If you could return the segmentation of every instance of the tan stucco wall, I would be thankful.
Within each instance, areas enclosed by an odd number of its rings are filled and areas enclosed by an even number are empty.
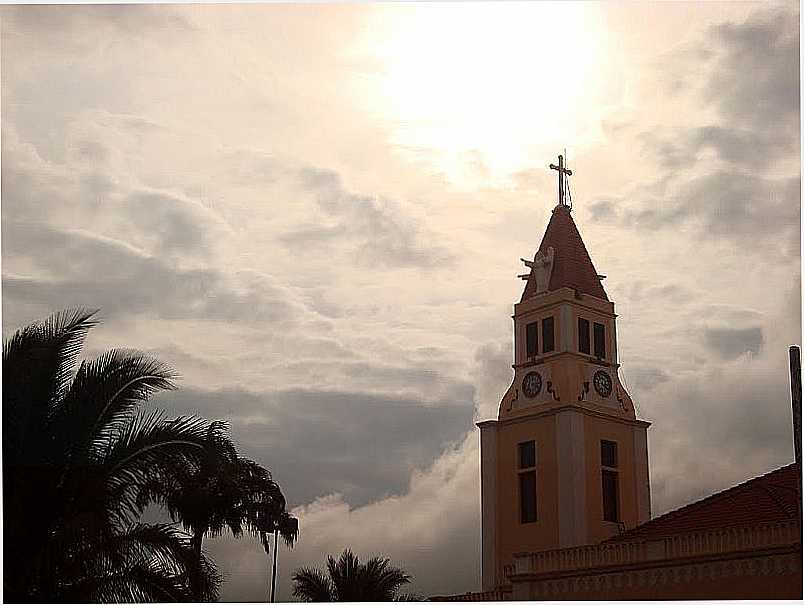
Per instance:
[[[497,483],[497,437],[498,423],[494,421],[486,421],[477,424],[480,431],[481,473],[481,583],[483,592],[493,590],[497,585],[497,579],[498,575],[496,570],[497,558],[497,500],[498,496]]]
[[[503,566],[512,562],[514,553],[551,548],[558,544],[558,482],[554,416],[548,416],[502,425],[498,428],[497,453],[497,539],[496,548],[498,560],[497,571],[499,581],[502,577]],[[519,518],[518,444],[530,440],[536,441],[537,457],[537,522],[522,525]]]
[[[483,432],[494,430],[495,440],[485,438],[481,454],[485,494],[483,500],[484,586],[496,586],[504,580],[504,567],[512,563],[514,554],[599,542],[618,533],[620,529],[618,523],[603,521],[601,477],[600,441],[605,439],[618,442],[619,496],[620,517],[627,530],[648,519],[649,502],[646,449],[638,453],[644,460],[636,461],[635,432],[645,433],[647,423],[602,415],[576,405],[547,409],[541,414],[495,422],[481,423]],[[537,451],[537,487],[538,519],[535,523],[522,524],[519,517],[518,444],[535,440]],[[492,480],[496,494],[490,506],[488,498]],[[487,560],[490,556],[495,560],[492,575]],[[579,443],[568,450],[567,443],[581,439]],[[576,453],[579,457],[578,463],[572,461]],[[562,494],[566,502],[560,506]]]
[[[541,319],[550,316],[554,317],[555,353],[565,351],[578,352],[577,329],[578,316],[590,320],[590,343],[593,344],[592,323],[597,322],[606,326],[606,360],[616,362],[616,327],[613,303],[586,296],[576,300],[572,291],[567,288],[562,290],[528,300],[515,306],[514,320],[515,326],[515,363],[519,364],[527,361],[525,325],[535,321],[539,321],[540,350],[541,348]]]
[[[634,433],[639,430],[643,436],[647,424],[636,420],[634,407],[617,374],[616,319],[613,303],[585,295],[578,295],[569,287],[525,300],[514,307],[514,379],[501,401],[497,424],[480,423],[487,437],[481,438],[483,574],[482,587],[488,591],[505,581],[504,568],[513,562],[513,554],[594,543],[618,533],[620,525],[602,520],[600,439],[609,439],[618,442],[620,477],[620,516],[628,529],[647,519],[649,508],[649,487],[647,479],[647,448],[640,449],[641,460],[636,461]],[[519,519],[518,444],[530,440],[537,443],[537,522],[522,524]],[[606,357],[600,361],[577,351],[577,330],[578,316],[590,321],[590,345],[593,351],[593,323],[603,323],[606,328]],[[526,355],[526,324],[539,322],[539,351],[543,342],[541,320],[549,315],[554,318],[555,351],[528,359]],[[612,380],[612,392],[605,398],[595,391],[593,377],[598,370],[606,371]],[[542,380],[542,389],[531,398],[524,395],[522,381],[528,372],[537,372]],[[496,491],[496,498],[489,499],[491,490]]]
[[[586,416],[584,433],[586,442],[586,469],[588,506],[587,507],[587,525],[589,533],[589,543],[596,543],[619,533],[618,523],[603,521],[601,460],[600,455],[600,440],[606,440],[618,442],[619,500],[620,519],[628,530],[638,524],[639,516],[637,493],[637,483],[633,433],[635,428],[626,424],[595,417]]]

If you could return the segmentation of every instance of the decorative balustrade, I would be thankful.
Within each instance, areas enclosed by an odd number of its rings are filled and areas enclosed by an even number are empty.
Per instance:
[[[437,596],[428,598],[432,601],[508,601],[512,599],[512,591],[510,587],[502,587],[494,590],[482,592],[468,592],[463,594],[446,596]]]
[[[537,574],[573,570],[634,564],[652,561],[704,556],[789,545],[799,542],[799,525],[795,520],[779,523],[684,534],[656,540],[641,540],[637,538],[630,542],[616,542],[522,554],[514,557],[514,574],[533,573]]]
[[[799,526],[794,521],[760,526],[739,528],[732,528],[724,530],[675,536],[664,540],[666,558],[676,558],[771,547],[796,543],[799,539]]]

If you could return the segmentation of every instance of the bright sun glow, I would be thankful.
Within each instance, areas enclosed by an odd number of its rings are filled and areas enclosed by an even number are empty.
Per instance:
[[[597,9],[585,3],[481,3],[427,4],[392,8],[380,14],[380,27],[375,30],[375,52],[381,57],[383,75],[380,86],[384,110],[396,124],[393,142],[405,149],[436,151],[443,170],[454,180],[462,180],[468,162],[488,170],[487,178],[501,178],[532,163],[534,151],[549,146],[552,154],[557,146],[578,146],[589,135],[590,115],[603,84],[600,73],[606,59],[604,39]]]

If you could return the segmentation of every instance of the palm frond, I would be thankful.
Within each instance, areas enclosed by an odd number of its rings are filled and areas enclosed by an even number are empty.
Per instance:
[[[138,524],[135,528],[140,532],[136,539],[148,545],[150,553],[149,560],[159,562],[164,575],[181,578],[186,582],[193,600],[205,601],[216,600],[221,581],[215,565],[203,552],[197,553],[193,547],[191,538],[171,525],[163,524]],[[159,556],[154,558],[155,550]]]
[[[97,460],[108,446],[124,429],[136,413],[139,406],[158,391],[174,389],[176,374],[170,367],[140,353],[119,349],[106,352],[94,360],[82,362],[63,401],[54,413],[57,417],[57,425],[61,430],[60,438],[64,443],[64,448],[76,451],[78,458],[73,462],[81,464]]]
[[[334,588],[331,579],[320,569],[313,567],[304,567],[295,571],[292,577],[293,585],[293,596],[298,598],[306,602],[329,602],[337,600]]]
[[[32,578],[41,577],[34,561],[41,546],[47,539],[56,520],[53,507],[60,505],[56,485],[66,458],[54,444],[51,430],[50,413],[68,387],[71,374],[86,333],[96,322],[91,319],[95,311],[77,309],[57,314],[19,330],[3,344],[3,477],[6,542],[17,545],[14,557],[7,557],[6,574],[12,591],[26,592],[25,583]]]
[[[242,506],[242,486],[239,482],[237,463],[238,458],[236,448],[228,436],[226,422],[215,421],[207,427],[203,450],[197,459],[179,469],[175,469],[171,477],[146,482],[141,485],[137,497],[137,505],[141,511],[149,504],[156,502],[164,506],[174,520],[180,522],[188,530],[195,534],[218,535],[228,528],[238,537],[243,531]]]
[[[371,587],[372,595],[377,600],[387,601],[392,600],[401,586],[410,583],[411,577],[402,570],[398,568],[391,566],[389,558],[374,557],[365,563],[361,570],[364,585]]]
[[[109,514],[123,523],[129,521],[141,511],[143,502],[138,497],[139,485],[154,481],[169,480],[185,473],[188,464],[197,464],[203,455],[208,421],[197,417],[181,417],[171,420],[164,420],[160,411],[133,417],[104,454],[102,475],[109,501],[117,506]]]
[[[201,548],[200,533],[192,537],[171,525],[136,524],[136,518],[149,503],[170,503],[176,513],[185,503],[173,495],[189,496],[200,468],[236,466],[237,453],[226,432],[226,424],[188,416],[166,421],[160,412],[143,413],[138,407],[156,391],[173,388],[174,373],[168,367],[140,353],[116,349],[82,364],[73,377],[76,359],[88,329],[94,325],[91,311],[76,310],[59,314],[20,330],[3,345],[3,422],[5,543],[14,549],[4,563],[4,589],[14,600],[41,602],[55,601],[132,602],[216,599],[221,578]],[[244,505],[238,501],[240,507],[218,515],[229,524]]]
[[[277,528],[280,536],[281,536],[288,547],[292,548],[299,536],[299,520],[287,513],[283,513],[280,518],[277,524]]]
[[[136,524],[123,533],[111,536],[94,544],[94,549],[84,555],[82,573],[76,574],[80,581],[64,586],[61,592],[64,599],[71,601],[79,600],[101,602],[147,602],[216,600],[221,580],[213,564],[203,555],[199,560],[190,545],[189,537],[167,524]]]
[[[363,598],[361,587],[358,582],[360,571],[360,564],[358,559],[350,549],[345,549],[341,554],[337,562],[332,556],[328,556],[327,563],[327,571],[334,587],[334,591],[338,601],[356,601],[367,600]]]
[[[390,565],[390,559],[382,557],[374,557],[362,564],[350,549],[345,549],[337,560],[331,555],[327,556],[326,573],[314,568],[303,568],[294,573],[294,596],[300,596],[307,600],[316,600],[308,597],[313,594],[323,582],[322,578],[328,582],[330,587],[330,600],[344,602],[410,600],[421,599],[416,595],[398,595],[399,588],[411,582],[411,576],[401,569]]]
[[[49,449],[37,452],[27,451],[24,446],[29,435],[45,426],[53,406],[62,398],[68,387],[75,363],[88,330],[96,324],[92,317],[96,312],[78,308],[54,314],[42,322],[32,324],[19,330],[4,343],[3,356],[3,456],[6,465],[15,464],[23,460],[31,461],[31,454],[36,455],[35,460],[59,461],[46,455],[51,453]]]

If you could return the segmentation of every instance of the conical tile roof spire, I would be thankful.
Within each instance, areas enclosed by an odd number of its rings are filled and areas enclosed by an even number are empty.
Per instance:
[[[545,291],[551,291],[566,287],[575,289],[581,293],[590,295],[604,300],[608,298],[577,228],[571,216],[569,206],[560,203],[554,209],[538,251],[537,255],[549,256],[548,248],[553,248],[552,269],[549,274],[549,280]],[[521,299],[523,301],[538,294],[535,271],[531,271]]]

